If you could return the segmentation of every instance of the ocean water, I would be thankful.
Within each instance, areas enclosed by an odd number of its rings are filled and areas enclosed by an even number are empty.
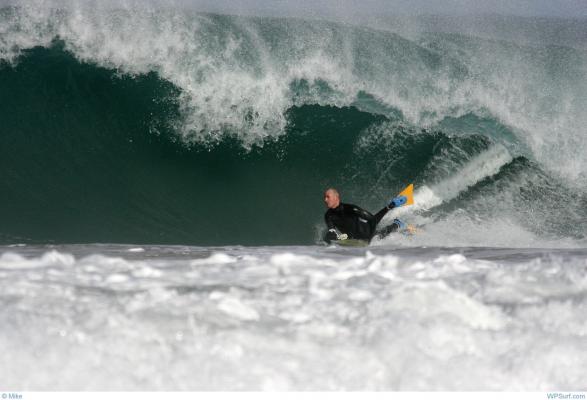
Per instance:
[[[0,351],[9,362],[0,363],[0,379],[8,390],[252,390],[586,390],[587,358],[587,156],[587,58],[580,21],[505,18],[477,35],[472,24],[457,32],[443,20],[405,20],[400,26],[381,17],[375,25],[310,19],[220,15],[182,9],[26,1],[0,10],[0,207]],[[391,211],[382,224],[398,217],[418,228],[413,236],[392,235],[361,249],[328,248],[319,240],[324,232],[322,191],[335,185],[345,200],[376,211],[411,181],[415,184],[415,205]]]

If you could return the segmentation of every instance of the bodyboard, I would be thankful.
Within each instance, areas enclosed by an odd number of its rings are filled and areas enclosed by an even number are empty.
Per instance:
[[[370,243],[366,240],[356,239],[348,239],[344,240],[335,240],[331,241],[331,244],[334,244],[338,246],[349,247],[364,247],[368,245]]]

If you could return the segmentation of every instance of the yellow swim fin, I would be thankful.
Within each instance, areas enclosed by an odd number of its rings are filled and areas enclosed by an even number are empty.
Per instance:
[[[414,204],[413,191],[414,187],[413,183],[410,183],[404,190],[398,194],[396,198],[398,198],[402,196],[406,199],[404,203],[402,200],[402,206],[412,205]]]

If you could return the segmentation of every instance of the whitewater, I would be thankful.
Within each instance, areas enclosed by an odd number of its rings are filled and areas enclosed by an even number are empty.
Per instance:
[[[23,390],[474,390],[584,390],[587,361],[585,310],[587,251],[419,248],[394,250],[379,248],[364,251],[303,247],[251,247],[209,248],[171,246],[78,245],[46,248],[6,247],[0,259],[3,306],[1,310],[3,326],[0,348],[8,361],[0,369],[5,388]]]
[[[26,1],[0,8],[0,334],[0,379],[4,390],[517,390],[526,391],[587,390],[587,146],[587,55],[582,38],[587,37],[582,20],[487,17],[476,32],[474,18],[458,30],[451,18],[344,20],[230,15],[198,12],[169,3],[165,7],[142,4]],[[390,211],[381,224],[400,218],[418,229],[414,235],[392,234],[361,249],[325,246],[322,193],[330,185],[339,188],[343,200],[376,211],[411,181],[415,184],[415,205]]]

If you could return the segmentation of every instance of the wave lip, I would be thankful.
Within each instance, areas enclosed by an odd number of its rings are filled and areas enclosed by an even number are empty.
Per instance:
[[[398,109],[411,124],[431,126],[448,117],[459,117],[469,114],[488,114],[511,128],[521,143],[531,149],[533,156],[549,169],[579,188],[583,187],[587,166],[575,152],[585,153],[587,142],[582,134],[586,125],[584,96],[587,68],[586,56],[577,49],[551,46],[535,47],[446,33],[403,37],[391,32],[331,23],[290,19],[242,17],[142,8],[114,10],[78,4],[62,10],[26,3],[22,7],[4,8],[0,14],[6,31],[0,47],[0,58],[14,62],[23,50],[38,46],[48,47],[56,37],[80,60],[132,75],[155,73],[180,88],[183,119],[178,126],[184,136],[190,140],[214,142],[225,135],[237,135],[246,147],[285,134],[287,125],[286,114],[291,107],[307,104],[346,106],[353,104],[362,93],[367,93],[383,105],[377,110]]]

